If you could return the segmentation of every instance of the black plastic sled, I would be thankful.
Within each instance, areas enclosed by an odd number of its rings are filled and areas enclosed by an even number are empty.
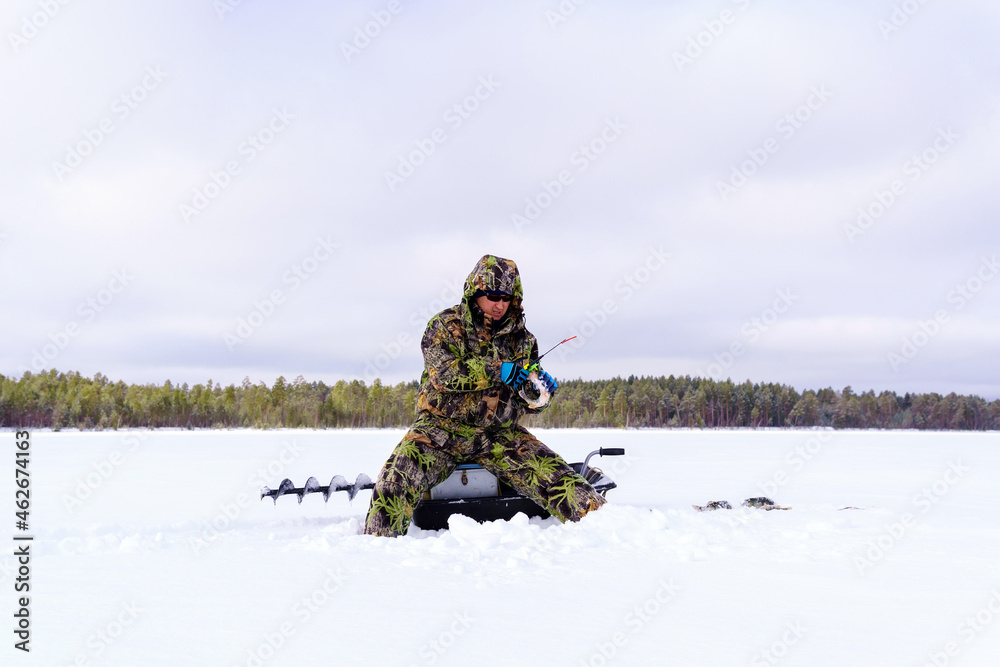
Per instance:
[[[461,514],[482,523],[501,519],[508,520],[521,511],[529,517],[545,518],[551,515],[546,510],[518,492],[478,464],[461,464],[446,480],[431,489],[415,509],[412,521],[418,527],[425,530],[448,529],[448,518],[454,514]],[[305,495],[312,493],[322,493],[326,502],[335,491],[346,491],[352,500],[360,490],[372,489],[374,484],[366,473],[361,473],[352,485],[341,475],[334,476],[329,485],[321,486],[315,477],[310,477],[303,487],[297,487],[288,479],[283,480],[277,489],[262,488],[261,498],[270,497],[276,504],[278,496],[296,495],[300,504]],[[603,496],[611,489],[617,488],[616,483],[599,469],[588,465],[593,456],[620,456],[625,454],[624,448],[601,448],[590,453],[583,462],[571,463],[571,467],[580,474]]]

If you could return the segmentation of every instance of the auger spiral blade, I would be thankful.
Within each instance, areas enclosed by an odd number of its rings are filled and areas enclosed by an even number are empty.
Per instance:
[[[297,492],[292,481],[286,478],[281,483],[277,489],[272,489],[266,486],[263,487],[261,491],[261,499],[267,497],[271,497],[276,505],[277,497]]]
[[[325,503],[333,492],[346,489],[350,486],[342,475],[335,475],[331,480],[327,488],[323,492]]]
[[[305,494],[319,492],[321,488],[318,481],[315,477],[309,477],[306,482],[299,497],[299,503],[300,505]]]
[[[360,473],[357,478],[355,484],[348,490],[348,497],[351,502],[360,490],[371,489],[375,486],[368,475],[364,473]]]

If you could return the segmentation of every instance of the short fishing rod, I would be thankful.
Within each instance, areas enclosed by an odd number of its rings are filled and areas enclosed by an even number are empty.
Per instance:
[[[536,361],[536,364],[543,357],[552,351],[557,347],[578,337],[575,335],[563,340],[558,343],[541,355],[540,355]]]

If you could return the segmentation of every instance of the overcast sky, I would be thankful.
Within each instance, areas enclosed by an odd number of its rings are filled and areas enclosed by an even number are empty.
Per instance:
[[[418,342],[429,315],[457,302],[461,283],[483,253],[513,258],[521,269],[528,326],[544,348],[577,334],[544,364],[558,378],[685,374],[788,383],[798,388],[959,392],[1000,399],[1000,198],[1000,6],[994,0],[804,3],[787,0],[690,2],[359,2],[196,0],[144,2],[10,0],[0,13],[5,42],[0,49],[0,279],[0,374],[52,368],[142,383],[293,379],[415,379],[423,369]]]

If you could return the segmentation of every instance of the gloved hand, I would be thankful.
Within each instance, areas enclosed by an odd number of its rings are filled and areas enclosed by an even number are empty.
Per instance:
[[[517,361],[513,362],[502,362],[500,377],[503,382],[515,389],[519,388],[527,378],[529,371],[525,367],[523,362]]]
[[[527,366],[525,370],[529,374],[535,372],[538,378],[546,388],[550,394],[554,394],[558,387],[558,385],[552,376],[542,369],[539,363],[536,362]]]
[[[549,373],[539,368],[538,377],[546,387],[550,394],[554,394],[558,387],[558,385]]]

